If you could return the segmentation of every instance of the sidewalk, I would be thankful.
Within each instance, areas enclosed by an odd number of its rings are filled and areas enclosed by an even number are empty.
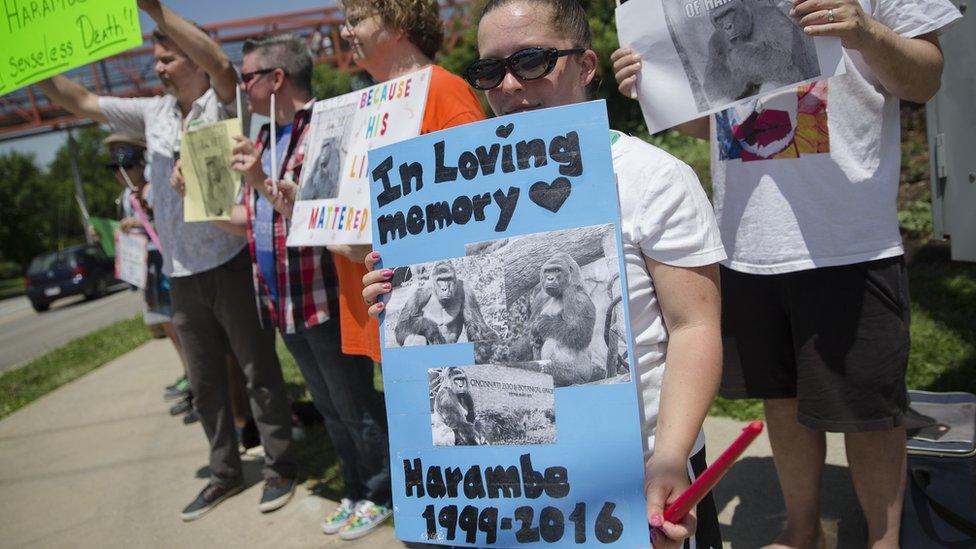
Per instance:
[[[377,548],[402,547],[390,526],[353,543],[320,533],[318,523],[337,503],[310,494],[307,482],[284,509],[264,516],[256,509],[261,490],[259,461],[245,462],[248,488],[196,522],[182,523],[177,513],[205,485],[207,446],[200,424],[186,426],[168,415],[160,390],[177,375],[177,356],[167,340],[154,340],[0,421],[0,536],[4,547],[312,547]],[[763,434],[715,491],[727,547],[756,547],[774,540],[784,516],[767,440]],[[839,439],[830,438],[824,494],[824,513],[829,547],[860,546],[864,528],[849,481]],[[710,449],[720,451],[741,431],[742,422],[712,417],[705,424]]]
[[[765,430],[748,449],[713,491],[715,497],[725,547],[752,549],[772,543],[785,525],[786,514],[778,483],[768,438]],[[827,548],[863,547],[867,538],[866,526],[854,492],[847,466],[842,434],[827,434],[827,454],[823,477],[821,504],[822,525],[825,531]],[[709,464],[740,434],[745,423],[726,418],[710,417],[705,421],[706,446]]]

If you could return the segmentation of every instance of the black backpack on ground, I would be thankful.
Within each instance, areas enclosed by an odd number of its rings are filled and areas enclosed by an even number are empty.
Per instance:
[[[906,422],[908,441],[908,472],[901,526],[901,546],[907,548],[976,548],[976,396],[968,393],[936,393],[921,391],[909,391],[911,403]]]

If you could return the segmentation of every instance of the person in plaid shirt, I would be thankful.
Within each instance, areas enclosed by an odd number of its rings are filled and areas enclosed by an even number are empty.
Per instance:
[[[286,346],[295,358],[341,462],[347,501],[389,506],[391,496],[387,425],[383,399],[373,386],[373,362],[369,357],[345,355],[341,351],[335,277],[330,253],[322,247],[286,248],[288,221],[278,210],[282,194],[272,195],[270,187],[270,125],[263,126],[255,144],[241,136],[235,148],[233,168],[245,175],[244,203],[236,207],[230,223],[246,231],[262,317],[274,322],[282,333]],[[313,100],[311,92],[312,59],[303,39],[287,34],[245,41],[241,90],[246,93],[253,112],[267,116],[275,115],[277,156],[281,163],[278,177],[282,185],[294,187],[300,178]],[[270,113],[271,93],[276,95],[276,113]]]

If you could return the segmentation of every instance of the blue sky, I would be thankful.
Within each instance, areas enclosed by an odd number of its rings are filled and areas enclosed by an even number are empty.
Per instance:
[[[335,4],[334,0],[286,0],[277,2],[265,0],[236,0],[232,2],[225,0],[208,1],[194,0],[172,0],[164,3],[181,15],[202,24],[208,24],[301,10]],[[57,132],[0,143],[0,154],[13,150],[34,154],[39,165],[45,168],[65,139],[63,132]],[[144,32],[155,26],[150,18],[142,13],[141,19]]]

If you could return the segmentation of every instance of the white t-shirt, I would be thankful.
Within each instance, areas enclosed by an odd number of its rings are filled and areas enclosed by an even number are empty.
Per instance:
[[[712,118],[711,153],[715,210],[728,258],[724,264],[734,270],[756,274],[775,274],[814,268],[857,263],[903,254],[896,207],[900,165],[899,99],[884,89],[858,52],[845,50],[846,74],[762,98],[718,113]],[[902,36],[911,37],[941,31],[961,16],[948,0],[860,0],[864,11]]]
[[[657,298],[654,285],[644,261],[644,255],[661,263],[679,267],[695,267],[718,263],[726,257],[712,209],[696,175],[690,167],[669,154],[639,139],[613,132],[612,156],[620,200],[622,241],[628,286],[631,323],[642,413],[645,461],[653,451],[659,404],[667,348],[668,334]],[[705,442],[700,432],[692,454],[699,452]]]
[[[172,188],[169,181],[175,162],[175,152],[179,147],[184,120],[174,95],[164,95],[150,98],[128,98],[100,97],[99,106],[114,131],[130,135],[145,136],[148,154],[153,196],[154,227],[161,241],[164,274],[174,277],[190,276],[222,265],[237,255],[246,245],[245,238],[227,233],[210,222],[184,223],[183,198]],[[185,121],[204,120],[213,123],[232,115],[219,101],[212,88],[193,103]]]

